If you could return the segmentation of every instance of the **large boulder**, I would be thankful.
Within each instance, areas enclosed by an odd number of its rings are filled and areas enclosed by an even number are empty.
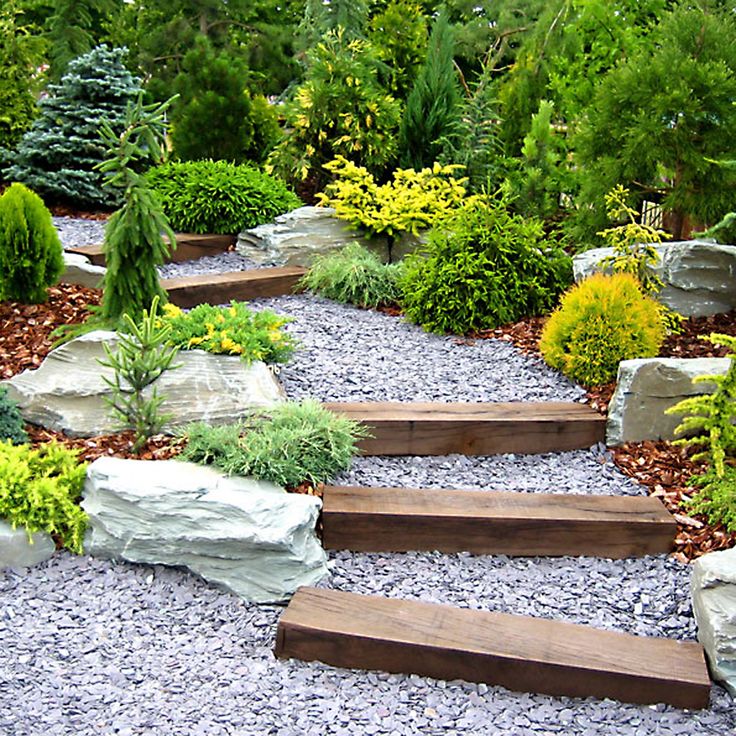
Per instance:
[[[697,358],[693,359],[653,358],[622,361],[619,366],[616,389],[608,409],[607,434],[607,445],[613,445],[646,440],[671,439],[675,437],[674,431],[683,418],[679,415],[666,415],[664,411],[686,397],[714,391],[716,385],[709,383],[693,384],[692,379],[701,375],[725,375],[731,361],[727,358]]]
[[[15,529],[5,521],[0,520],[0,569],[7,568],[21,568],[36,565],[50,558],[55,553],[55,544],[49,535],[43,532],[35,532],[30,539],[26,530],[21,527]]]
[[[316,536],[315,527],[321,504],[316,497],[288,493],[274,484],[241,477],[229,477],[211,468],[178,461],[143,461],[101,458],[89,466],[82,504],[90,519],[84,546],[87,553],[102,557],[151,564],[182,566],[252,602],[273,602],[285,600],[301,585],[313,585],[328,573],[326,556]]]
[[[79,285],[90,288],[100,288],[106,271],[106,267],[93,265],[88,258],[83,255],[65,251],[63,255],[65,267],[60,279],[61,282]]]
[[[279,266],[287,265],[308,267],[315,256],[322,255],[338,250],[353,242],[357,242],[376,253],[383,262],[389,262],[388,240],[383,237],[370,238],[353,228],[346,222],[335,217],[333,208],[305,206],[280,216],[272,223],[266,224],[241,232],[236,245],[237,252],[259,264]]]
[[[698,558],[693,565],[691,584],[694,614],[698,627],[698,638],[705,650],[713,679],[722,681],[732,696],[736,697],[736,548],[710,553]]]
[[[659,244],[655,246],[660,258],[659,264],[654,269],[665,284],[658,296],[659,300],[672,309],[686,316],[703,316],[729,312],[736,307],[736,246],[718,244],[708,241],[694,240]],[[595,272],[602,270],[601,261],[614,253],[611,248],[599,248],[582,253],[573,257],[574,280],[579,281]]]
[[[100,365],[99,360],[105,357],[103,345],[107,344],[114,349],[117,342],[117,333],[105,331],[94,331],[73,340],[53,350],[38,369],[24,372],[2,383],[7,386],[9,395],[18,405],[25,420],[73,436],[86,437],[109,433],[119,428],[104,399],[111,391],[102,378],[114,376],[112,369]],[[257,361],[248,366],[236,356],[214,355],[198,350],[180,352],[175,360],[181,367],[165,372],[147,391],[157,388],[159,396],[166,397],[160,411],[173,414],[167,430],[194,421],[205,421],[213,424],[235,422],[254,409],[271,406],[284,398],[280,385],[267,365]]]

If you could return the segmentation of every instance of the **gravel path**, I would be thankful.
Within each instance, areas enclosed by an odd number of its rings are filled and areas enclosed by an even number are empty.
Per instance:
[[[179,570],[98,560],[63,553],[29,571],[0,573],[0,736],[76,736],[119,735],[226,736],[326,734],[425,734],[522,736],[526,734],[736,735],[736,715],[726,691],[714,686],[709,710],[693,713],[666,706],[633,706],[607,700],[559,698],[510,692],[502,688],[411,676],[341,670],[317,664],[273,659],[273,635],[281,608],[250,605]],[[326,587],[546,617],[639,634],[694,639],[695,629],[689,602],[689,569],[666,556],[618,561],[582,558],[515,558],[433,553],[385,554],[333,553]],[[280,376],[290,395],[345,400],[580,400],[581,390],[505,344],[488,340],[469,345],[454,339],[427,335],[395,318],[336,305],[302,295],[258,302],[297,318],[290,329],[302,342],[302,350]],[[590,450],[534,456],[407,458],[359,458],[338,481],[364,484],[587,493],[636,493],[638,488],[615,469],[603,447]]]

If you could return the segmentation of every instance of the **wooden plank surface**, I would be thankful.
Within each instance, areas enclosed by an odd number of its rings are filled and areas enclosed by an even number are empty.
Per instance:
[[[499,613],[480,612],[441,605],[310,588],[299,588],[279,622],[275,649],[277,657],[316,660],[340,667],[412,673],[448,680],[458,679],[501,685],[512,690],[582,697],[608,697],[635,703],[665,702],[682,708],[704,708],[709,704],[710,684],[702,648],[698,643],[635,636],[557,621]]]
[[[162,287],[168,292],[170,301],[178,306],[188,308],[201,303],[220,304],[233,300],[244,301],[260,297],[268,297],[290,294],[306,270],[299,267],[278,267],[214,274],[207,274],[171,279],[161,280]]]
[[[370,402],[366,403],[326,403],[326,408],[345,415],[366,425],[373,437],[360,442],[359,447],[363,455],[440,455],[456,453],[471,455],[511,453],[539,453],[587,448],[605,440],[605,418],[586,405],[575,403],[553,402],[473,403],[411,403]]]
[[[550,555],[582,555],[615,558],[670,552],[677,529],[676,522],[658,499],[649,497],[613,496],[477,491],[326,486],[323,490],[323,543],[326,548],[360,551],[384,551],[437,550],[448,553],[466,551],[481,554],[504,554],[522,556]]]
[[[177,248],[170,252],[167,262],[180,262],[223,253],[228,251],[231,245],[235,243],[236,238],[231,235],[176,233]],[[95,265],[105,266],[105,258],[102,244],[93,244],[73,247],[66,249],[70,252],[84,255]]]

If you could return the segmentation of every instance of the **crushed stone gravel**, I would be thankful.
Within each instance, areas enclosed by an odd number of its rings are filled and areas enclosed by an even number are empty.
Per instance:
[[[273,656],[274,631],[282,608],[250,605],[178,569],[112,562],[60,553],[31,570],[0,572],[0,733],[15,736],[68,736],[163,734],[175,736],[225,736],[327,734],[524,736],[528,734],[732,736],[736,731],[733,703],[723,689],[713,686],[710,709],[694,713],[663,705],[635,706],[608,700],[570,698],[511,692],[499,687],[405,675],[335,669],[318,663],[276,660]],[[694,640],[695,628],[689,601],[689,568],[666,555],[624,560],[581,558],[515,558],[433,553],[381,554],[332,552],[330,577],[320,585],[353,591],[551,618],[644,635]],[[441,401],[582,400],[582,390],[505,344],[491,340],[472,344],[427,334],[392,317],[336,305],[314,297],[300,296],[258,301],[297,320],[289,328],[302,342],[302,349],[280,375],[290,396],[338,400],[434,400]],[[338,482],[410,487],[457,487],[527,492],[636,493],[639,489],[615,469],[604,447],[533,456],[402,458],[358,458]]]

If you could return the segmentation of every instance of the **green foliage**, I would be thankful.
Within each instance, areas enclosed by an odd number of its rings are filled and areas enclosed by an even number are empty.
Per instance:
[[[175,156],[183,160],[218,159],[239,163],[247,161],[262,161],[276,142],[280,134],[275,114],[262,96],[256,104],[245,86],[248,79],[248,69],[243,61],[223,51],[217,53],[206,38],[200,37],[183,59],[182,70],[174,81],[174,89],[180,96],[172,111],[172,130],[171,139]]]
[[[173,305],[165,305],[161,321],[170,329],[167,341],[181,349],[199,349],[218,354],[239,355],[246,364],[256,360],[268,363],[285,363],[290,359],[296,347],[296,343],[293,337],[280,329],[292,319],[277,315],[269,310],[251,311],[245,303],[232,301],[230,307],[219,307],[206,304],[201,304],[186,312]]]
[[[255,416],[238,425],[223,427],[210,427],[204,424],[190,425],[187,430],[188,443],[182,454],[182,458],[203,464],[211,464],[230,474],[250,476],[288,487],[295,487],[306,481],[313,485],[331,480],[338,473],[347,469],[356,450],[356,441],[368,435],[366,430],[354,421],[329,411],[313,400],[305,400],[300,403],[283,403],[270,410],[268,416]]]
[[[165,153],[165,112],[169,103],[144,105],[141,94],[136,103],[129,105],[126,111],[123,130],[119,135],[107,121],[102,124],[101,135],[106,144],[109,158],[98,167],[106,174],[106,186],[119,193],[124,205],[113,214],[106,225],[104,247],[106,267],[103,283],[103,299],[99,315],[102,320],[113,325],[120,323],[124,315],[140,315],[157,297],[164,304],[167,300],[167,295],[160,285],[156,268],[165,262],[169,251],[162,234],[167,234],[170,243],[175,244],[175,236],[163,212],[162,207],[146,178],[136,170],[162,160]]]
[[[657,303],[643,293],[637,279],[627,272],[611,275],[595,274],[576,285],[563,296],[559,307],[550,317],[545,325],[539,345],[544,360],[550,365],[584,386],[596,386],[615,380],[620,360],[656,356],[664,338],[664,329]]]
[[[731,351],[727,354],[730,359],[729,369],[726,375],[702,375],[693,379],[694,384],[715,384],[715,392],[689,397],[666,410],[666,414],[684,414],[685,418],[675,430],[676,434],[687,434],[688,436],[676,442],[680,444],[705,448],[693,456],[694,460],[705,459],[709,461],[716,476],[721,478],[725,472],[724,462],[727,455],[733,454],[736,449],[736,426],[732,423],[736,415],[736,346],[736,338],[725,334],[713,333],[706,338],[716,345],[727,346]]]
[[[337,178],[317,197],[320,204],[334,208],[336,216],[366,230],[372,234],[385,234],[391,237],[404,233],[417,234],[443,220],[463,202],[466,194],[464,179],[455,179],[453,175],[458,167],[435,165],[417,172],[411,169],[396,169],[392,179],[381,186],[367,170],[339,156],[323,167]]]
[[[331,0],[327,2],[320,0],[305,0],[304,5],[304,15],[298,29],[299,41],[299,46],[302,50],[311,48],[328,34],[341,32],[346,40],[355,39],[364,39],[369,15],[369,0]]]
[[[44,302],[47,297],[47,287],[56,283],[64,268],[62,247],[52,222],[50,213],[38,196],[21,184],[15,183],[8,188],[0,198],[0,299],[8,299],[28,303]]]
[[[383,89],[379,81],[375,54],[367,43],[361,39],[346,40],[341,32],[331,32],[307,54],[306,80],[297,87],[284,107],[286,134],[268,158],[267,170],[278,174],[288,182],[300,183],[301,190],[310,195],[322,189],[326,179],[322,166],[339,155],[349,158],[373,173],[380,173],[394,159],[396,151],[396,132],[400,117],[400,104]]]
[[[575,141],[577,162],[585,171],[577,221],[577,235],[586,242],[591,242],[593,233],[599,230],[605,216],[600,206],[604,193],[619,183],[630,188],[638,202],[646,196],[659,198],[664,209],[672,213],[670,229],[675,240],[682,237],[686,218],[703,223],[715,222],[733,207],[736,172],[718,165],[716,161],[732,152],[736,128],[736,23],[732,13],[723,11],[708,12],[682,3],[665,16],[652,35],[653,49],[643,48],[606,75],[597,88]]]
[[[277,216],[300,206],[301,202],[280,180],[245,165],[237,165],[223,161],[194,161],[190,162],[170,162],[152,169],[145,176],[160,201],[165,214],[174,229],[181,232],[235,234],[245,229],[269,222]]]
[[[24,22],[19,4],[14,0],[6,0],[0,9],[0,148],[14,148],[35,118],[38,112],[35,93],[37,92],[39,79],[36,70],[42,59],[42,40],[37,36],[32,35],[32,31]]]
[[[442,138],[452,132],[460,111],[460,88],[453,60],[454,46],[452,30],[445,14],[441,14],[435,21],[429,40],[426,60],[418,75],[408,99],[402,120],[399,139],[400,160],[403,166],[420,169],[438,160],[442,151]]]
[[[718,475],[712,468],[703,475],[691,478],[689,482],[700,489],[687,505],[688,513],[703,514],[711,525],[723,524],[727,532],[731,533],[736,532],[736,468],[730,465],[725,465],[722,475]]]
[[[108,345],[103,343],[106,359],[99,361],[102,365],[114,369],[114,379],[102,378],[112,391],[111,397],[105,397],[115,418],[119,420],[122,428],[135,430],[134,452],[138,452],[149,437],[158,433],[171,416],[162,414],[160,408],[166,397],[159,396],[155,386],[148,395],[144,395],[144,390],[153,384],[165,371],[180,367],[172,364],[177,348],[170,348],[165,346],[172,328],[158,318],[158,297],[154,297],[150,310],[145,310],[139,324],[128,314],[124,315],[126,331],[119,333],[117,349],[114,353]]]
[[[412,255],[406,258],[404,275],[400,283],[403,293],[402,304],[407,318],[431,331],[461,334],[490,328],[528,316],[543,314],[553,306],[559,294],[571,281],[571,261],[563,252],[545,241],[541,222],[511,214],[504,199],[479,198],[466,204],[455,216],[445,221],[431,232],[425,252]]]
[[[340,251],[316,258],[300,283],[301,287],[338,302],[349,303],[366,308],[373,308],[384,305],[398,303],[401,293],[398,284],[401,271],[401,264],[382,264],[375,254],[354,242]]]
[[[103,177],[97,167],[105,158],[105,149],[99,138],[99,130],[104,120],[118,136],[124,128],[126,105],[135,99],[140,90],[138,83],[124,65],[125,49],[110,49],[103,45],[71,62],[60,83],[49,85],[48,96],[39,101],[40,115],[22,139],[15,154],[11,156],[12,165],[2,172],[5,179],[24,183],[45,198],[70,201],[85,205],[116,205],[118,192],[102,188]]]
[[[5,441],[15,444],[21,444],[27,442],[28,438],[24,428],[24,420],[16,404],[8,397],[7,390],[4,386],[0,386],[0,441]]]
[[[81,554],[84,534],[88,517],[78,504],[86,474],[86,465],[78,463],[77,452],[55,443],[49,443],[35,450],[26,445],[15,446],[8,442],[0,442],[0,518],[5,518],[14,528],[24,526],[30,538],[33,533],[40,531],[59,536],[68,550]]]

